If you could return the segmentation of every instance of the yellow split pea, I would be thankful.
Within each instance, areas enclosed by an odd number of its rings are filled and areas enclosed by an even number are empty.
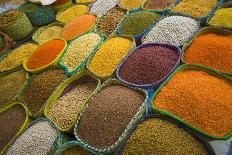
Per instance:
[[[133,46],[133,41],[129,39],[122,37],[113,37],[105,42],[105,43],[101,45],[99,49],[94,55],[89,62],[88,67],[89,70],[96,75],[101,78],[104,78],[111,75],[113,73],[117,66],[126,55],[128,52]]]

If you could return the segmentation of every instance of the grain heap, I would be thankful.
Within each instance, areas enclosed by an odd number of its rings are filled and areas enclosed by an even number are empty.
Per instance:
[[[60,26],[51,26],[47,28],[40,33],[42,34],[39,34],[38,38],[35,39],[40,43],[44,43],[48,41],[53,39],[60,38],[60,36],[62,32],[63,28]]]
[[[162,10],[167,8],[171,6],[172,4],[176,2],[176,0],[146,0],[146,1],[143,6],[144,9],[153,10]]]
[[[117,5],[118,0],[98,0],[91,6],[90,13],[97,15],[99,17],[100,17],[106,14],[109,10]]]

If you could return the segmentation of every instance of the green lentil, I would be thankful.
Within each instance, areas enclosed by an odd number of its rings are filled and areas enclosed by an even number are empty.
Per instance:
[[[150,26],[156,22],[160,17],[160,15],[156,13],[143,11],[139,11],[137,12],[125,17],[124,18],[121,23],[119,29],[121,34],[128,35],[136,36],[141,34],[143,32]]]
[[[4,76],[0,76],[0,108],[6,103],[10,102],[18,93],[21,88],[22,87],[24,83],[26,78],[26,74],[24,70],[22,69],[15,72],[8,74]]]
[[[20,98],[23,102],[28,107],[32,114],[34,114],[38,113],[41,108],[46,101],[50,96],[55,89],[58,84],[64,79],[65,75],[64,71],[61,69],[58,69],[54,70],[49,70],[42,73],[37,76],[33,77],[23,92],[21,97]]]
[[[53,39],[60,38],[60,36],[62,32],[63,28],[60,26],[53,26],[46,28],[38,37],[37,39],[39,41],[37,42],[44,43],[48,41]]]
[[[11,23],[12,22],[16,20],[21,16],[23,15],[23,13],[17,10],[10,10],[12,11],[8,11],[4,13],[0,14],[0,20],[1,18],[0,23],[0,27],[4,27]]]
[[[125,13],[125,11],[121,9],[117,8],[114,8],[110,10],[106,15],[101,17],[99,21],[96,29],[98,29],[96,30],[105,36],[103,37],[108,37],[109,35],[113,33],[117,25],[120,21],[120,20],[123,16]]]
[[[78,38],[71,43],[63,57],[61,61],[61,63],[67,67],[69,71],[73,71],[76,68],[82,64],[82,62],[86,60],[91,52],[95,49],[100,42],[101,38],[102,37],[98,34],[92,33],[88,33]]]
[[[154,118],[143,121],[141,124],[140,123],[134,132],[131,135],[125,145],[122,155],[146,155],[157,154],[174,155],[172,154],[179,155],[187,154],[196,155],[206,155],[208,154],[206,150],[203,145],[190,134],[183,129],[178,127],[178,126],[165,120],[157,118]]]

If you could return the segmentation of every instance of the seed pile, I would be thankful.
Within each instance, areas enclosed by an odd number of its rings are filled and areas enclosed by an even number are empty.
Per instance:
[[[183,57],[184,62],[194,64],[200,64],[219,70],[223,72],[232,73],[232,68],[231,64],[232,60],[232,51],[231,53],[232,45],[232,34],[227,36],[213,33],[209,33],[207,34],[201,35],[195,38],[188,48],[185,50],[184,55],[184,59]]]
[[[73,146],[69,147],[63,151],[62,150],[61,155],[94,155],[94,154],[89,152],[81,147],[77,145],[71,145]]]
[[[232,28],[232,8],[222,8],[216,11],[214,16],[209,20],[209,24],[215,26],[217,26],[225,28]]]
[[[176,154],[182,155],[185,154],[202,155],[206,155],[208,154],[206,150],[203,145],[190,134],[183,129],[178,127],[178,126],[165,120],[157,118],[152,118],[144,121],[140,124],[137,126],[136,130],[132,133],[127,142],[124,148],[122,155],[138,155],[165,154],[169,155]]]
[[[120,37],[113,37],[105,42],[105,43],[101,45],[99,49],[93,56],[90,60],[88,65],[88,69],[95,74],[100,77],[104,77],[109,76],[113,73],[117,66],[120,62],[125,56],[132,47],[133,42],[130,40],[126,38]]]
[[[0,51],[3,49],[4,45],[4,39],[1,35],[0,37]]]
[[[85,14],[80,16],[75,17],[72,21],[68,23],[64,26],[63,31],[61,35],[61,37],[67,40],[71,40],[89,31],[95,24],[96,20],[96,16],[89,14]]]
[[[179,55],[176,48],[162,45],[155,45],[151,44],[149,45],[143,45],[138,48],[128,57],[126,59],[121,66],[119,70],[119,77],[125,81],[134,84],[140,84],[138,85],[147,84],[151,84],[157,82],[161,80],[168,75],[177,63],[178,61]]]
[[[60,26],[52,26],[50,27],[49,27],[42,31],[42,33],[38,36],[37,41],[40,43],[44,43],[48,41],[53,39],[60,38],[60,36],[62,32],[63,28]]]
[[[107,37],[114,32],[117,26],[117,25],[120,21],[123,16],[124,16],[125,12],[126,11],[116,8],[114,8],[110,10],[106,15],[101,17],[98,23],[97,28],[96,28],[98,32],[102,34],[106,37]]]
[[[57,138],[58,136],[56,129],[53,128],[48,121],[44,121],[44,120],[36,123],[29,127],[14,143],[8,150],[6,153],[6,155],[17,155],[21,154],[26,155],[35,155],[37,154],[44,155],[48,154],[50,149]]]
[[[26,63],[28,69],[34,70],[45,66],[49,64],[54,60],[55,60],[60,53],[61,53],[64,48],[66,44],[66,42],[62,40],[56,39],[55,39],[47,42],[38,47],[29,58]]]
[[[179,4],[172,9],[173,12],[179,12],[187,14],[198,18],[202,16],[207,16],[210,12],[215,6],[218,2],[218,0],[190,0],[192,1],[186,0],[181,0]]]
[[[87,13],[89,8],[87,7],[89,6],[83,5],[76,5],[72,7],[71,7],[66,10],[62,12],[57,14],[56,19],[58,21],[65,23],[67,23],[71,21],[76,17],[84,14]]]
[[[21,69],[21,70],[5,75],[0,77],[0,107],[1,107],[5,104],[11,101],[16,96],[23,85],[25,81],[26,77],[25,71]]]
[[[144,1],[145,0],[119,0],[119,4],[122,8],[129,9],[134,9],[140,7],[141,5]]]
[[[99,44],[101,40],[101,36],[99,34],[93,33],[88,33],[78,38],[71,43],[64,55],[61,61],[61,63],[67,67],[69,71],[72,71],[83,63],[98,45]]]
[[[6,71],[14,68],[22,64],[24,60],[25,60],[32,55],[33,52],[37,49],[38,45],[33,43],[29,43],[22,45],[18,48],[17,48],[14,50],[9,54],[8,55],[1,63],[0,61],[0,72]]]
[[[65,130],[66,129],[70,128],[75,122],[76,120],[79,116],[86,101],[91,94],[96,88],[96,84],[92,83],[81,83],[79,84],[78,84],[70,91],[63,96],[60,97],[54,104],[50,106],[48,113],[48,115],[60,128]]]
[[[121,22],[120,25],[119,30],[121,34],[128,35],[136,36],[141,34],[142,33],[153,24],[160,18],[160,15],[156,13],[143,11],[139,11],[137,12],[125,17],[124,18]]]
[[[0,150],[1,150],[10,142],[20,129],[22,126],[26,118],[25,112],[22,106],[18,105],[16,105],[11,109],[1,114],[0,115],[1,132],[0,133]]]
[[[144,3],[143,7],[144,9],[155,10],[161,10],[165,9],[169,7],[174,3],[177,1],[175,0],[148,0]]]
[[[155,107],[169,112],[179,117],[188,123],[192,126],[197,128],[213,136],[220,137],[232,131],[232,119],[232,85],[228,81],[218,77],[212,75],[204,71],[187,69],[188,70],[181,71],[175,74],[173,78],[163,87],[154,100],[154,105]]]
[[[126,128],[128,124],[134,116],[144,101],[145,97],[140,93],[126,87],[118,85],[111,85],[106,87],[105,87],[95,96],[91,98],[88,102],[88,106],[81,117],[79,122],[77,126],[77,134],[80,139],[84,142],[94,147],[99,149],[103,149],[111,145],[116,142]]]
[[[109,10],[117,5],[118,0],[96,0],[98,1],[94,1],[96,2],[91,6],[90,13],[96,14],[99,18],[100,17],[106,14]]]
[[[94,1],[95,0],[76,0],[77,3],[90,3]]]
[[[163,43],[168,43],[173,45],[180,46],[189,39],[192,35],[199,30],[199,25],[197,21],[191,18],[182,16],[171,16],[165,18],[160,21],[149,31],[147,35],[145,35],[142,41],[144,43],[154,42]]]
[[[20,11],[16,10],[13,10],[3,13],[0,14],[0,20],[1,18],[0,23],[0,27],[4,27],[8,25],[14,21],[15,21],[20,17],[21,17],[23,13]]]
[[[21,99],[33,114],[34,114],[38,113],[41,108],[46,101],[50,96],[56,87],[63,79],[65,75],[64,71],[60,69],[55,69],[57,70],[49,70],[42,73],[37,76],[33,77],[30,82],[25,89],[22,94]]]

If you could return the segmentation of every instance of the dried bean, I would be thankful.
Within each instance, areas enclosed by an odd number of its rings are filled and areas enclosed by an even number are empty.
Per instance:
[[[26,118],[26,115],[24,109],[21,105],[16,105],[11,109],[1,114],[0,115],[1,132],[0,133],[0,151],[10,142],[20,129],[24,123]]]
[[[43,120],[36,123],[31,126],[18,138],[16,140],[6,153],[6,155],[20,155],[18,154],[27,155],[47,155],[53,144],[57,138],[58,136],[56,129],[52,127],[50,123],[47,121]]]
[[[62,32],[63,28],[60,26],[53,26],[46,28],[38,37],[37,39],[39,41],[37,42],[44,43],[48,41],[53,39],[60,38],[60,36]]]
[[[174,155],[172,154],[179,155],[189,154],[194,155],[206,155],[208,154],[206,150],[203,145],[190,134],[183,129],[178,127],[178,126],[165,120],[157,118],[152,118],[142,122],[142,123],[138,125],[136,129],[130,136],[128,141],[127,141],[123,151],[122,155],[146,155],[157,154]]]
[[[60,69],[55,69],[57,70],[49,70],[42,73],[37,76],[33,77],[29,83],[26,87],[22,94],[21,99],[33,114],[34,114],[38,113],[41,108],[46,101],[50,96],[55,89],[58,84],[64,79],[65,75],[64,71]]]
[[[141,46],[137,49],[124,61],[119,70],[119,77],[125,81],[135,84],[140,84],[138,85],[147,84],[151,84],[159,81],[165,77],[167,76],[177,63],[179,58],[179,55],[176,48],[170,47],[164,45],[160,45],[150,44],[152,45],[147,45]]]
[[[99,18],[100,17],[104,15],[112,8],[117,5],[118,0],[98,0],[91,6],[90,13],[96,14]]]
[[[94,155],[94,154],[89,152],[80,146],[76,145],[71,145],[73,146],[69,147],[63,151],[62,150],[61,155]]]
[[[24,83],[26,79],[26,74],[24,70],[22,68],[21,70],[8,74],[4,76],[0,77],[0,107],[1,107],[5,104],[9,102],[18,94]]]
[[[99,34],[92,33],[88,33],[78,38],[71,43],[63,57],[61,61],[61,63],[67,67],[70,72],[74,70],[77,67],[82,64],[82,62],[86,60],[86,59],[89,55],[97,46],[100,43],[101,37]]]
[[[166,43],[174,45],[179,46],[183,45],[193,34],[199,30],[199,25],[197,21],[189,17],[179,16],[171,16],[165,18],[160,21],[149,31],[147,35],[145,35],[142,41],[144,43],[155,42],[162,43]]]
[[[134,116],[143,102],[145,98],[142,94],[126,87],[118,85],[112,85],[104,87],[96,96],[91,98],[88,102],[88,107],[84,111],[77,126],[77,134],[80,139],[84,142],[94,147],[99,149],[103,149],[113,144],[117,141],[119,137],[126,128],[128,124]]]
[[[224,79],[220,78],[201,70],[187,69],[176,73],[168,83],[163,87],[154,100],[153,103],[155,107],[169,112],[177,116],[192,126],[201,130],[211,135],[219,137],[223,136],[228,133],[232,131],[232,92],[232,87],[230,82]]]

